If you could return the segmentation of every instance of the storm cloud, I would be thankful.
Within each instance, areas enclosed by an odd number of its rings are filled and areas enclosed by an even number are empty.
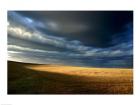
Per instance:
[[[60,64],[82,66],[107,67],[126,67],[133,68],[133,11],[8,11],[8,29],[7,27],[8,35],[8,60],[23,62],[43,64]]]

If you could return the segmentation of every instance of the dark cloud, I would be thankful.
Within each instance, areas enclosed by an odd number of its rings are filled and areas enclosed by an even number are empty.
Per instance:
[[[132,67],[133,65],[133,12],[131,11],[15,11],[8,11],[8,44],[9,60],[13,60],[17,61],[37,63],[51,63],[64,64],[86,66],[111,67]]]
[[[107,47],[112,45],[113,44],[109,42],[111,41],[114,34],[118,33],[123,30],[124,25],[129,23],[133,21],[133,12],[131,11],[93,11],[95,12],[88,11],[82,12],[84,11],[76,11],[78,12],[72,11],[51,11],[47,12],[43,11],[35,12],[37,11],[31,12],[27,12],[22,11],[24,12],[18,12],[21,14],[32,18],[33,19],[42,21],[46,26],[45,29],[51,33],[61,36],[69,38],[71,40],[76,39],[81,41],[86,45],[100,47]]]

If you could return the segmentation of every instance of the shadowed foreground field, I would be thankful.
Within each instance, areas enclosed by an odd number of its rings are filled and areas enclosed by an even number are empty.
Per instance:
[[[97,68],[77,67],[70,66],[56,65],[38,65],[34,64],[20,63],[8,61],[8,94],[133,94],[133,71],[130,69],[110,68]]]

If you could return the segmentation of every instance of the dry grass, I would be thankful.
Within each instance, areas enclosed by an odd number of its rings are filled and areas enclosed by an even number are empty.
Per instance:
[[[8,62],[8,93],[11,94],[132,94],[133,92],[133,71],[130,69],[110,68],[97,68],[77,67],[72,66],[54,65],[36,65],[20,63],[12,62]]]

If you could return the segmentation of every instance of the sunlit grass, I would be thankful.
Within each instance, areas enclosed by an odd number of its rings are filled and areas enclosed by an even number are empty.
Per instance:
[[[132,94],[133,92],[133,70],[131,69],[117,68],[101,68],[81,67],[70,66],[58,65],[35,65],[22,63],[8,62],[8,93],[13,94],[11,93],[24,94]]]
[[[111,76],[115,77],[122,76],[122,77],[124,76],[128,76],[132,77],[132,69],[118,68],[101,68],[87,67],[83,67],[71,66],[55,65],[30,65],[31,66],[27,66],[25,67],[33,70],[42,71],[46,71],[50,72],[59,73],[71,75],[86,76]]]

